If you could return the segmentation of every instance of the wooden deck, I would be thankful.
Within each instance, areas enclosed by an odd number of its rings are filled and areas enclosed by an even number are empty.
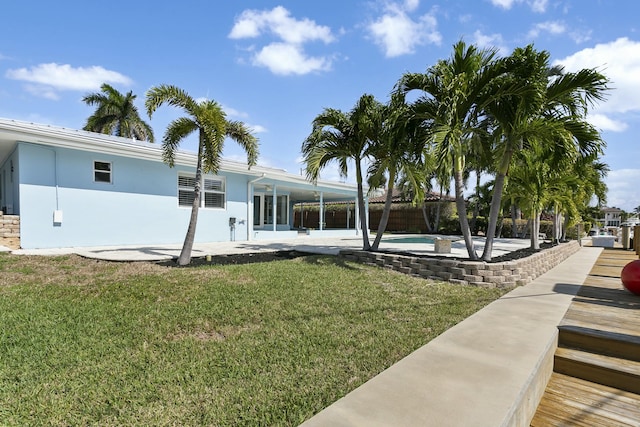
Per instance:
[[[632,294],[623,287],[620,281],[621,270],[627,263],[638,258],[635,253],[618,249],[604,249],[573,301],[559,327],[559,346],[554,359],[554,372],[530,426],[640,426],[640,297]]]

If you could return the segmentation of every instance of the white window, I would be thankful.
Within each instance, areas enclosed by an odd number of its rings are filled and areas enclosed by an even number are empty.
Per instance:
[[[205,177],[204,180],[203,191],[204,207],[209,208],[225,208],[225,182],[223,178],[217,177]]]
[[[94,181],[97,182],[108,183],[112,183],[112,164],[109,162],[94,161]]]
[[[178,174],[178,200],[179,206],[183,206],[188,207],[192,206],[194,199],[195,176],[193,176]]]
[[[201,187],[201,202],[200,207],[225,209],[226,194],[225,193],[225,180],[221,177],[206,176],[203,180],[203,184]],[[194,189],[196,181],[195,175],[190,174],[178,173],[178,202],[179,206],[190,207],[193,205],[194,197]]]

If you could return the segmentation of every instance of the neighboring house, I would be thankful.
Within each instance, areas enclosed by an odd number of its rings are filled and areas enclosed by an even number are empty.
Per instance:
[[[620,227],[621,223],[622,215],[624,212],[623,210],[615,207],[606,207],[602,209],[603,218],[599,220],[603,224],[603,228],[614,227]]]
[[[640,225],[640,215],[638,214],[634,214],[630,216],[622,223],[623,227],[625,225],[633,227]]]
[[[174,169],[163,163],[161,145],[78,130],[0,119],[0,208],[4,214],[19,217],[19,238],[21,248],[39,248],[116,245],[146,245],[181,243],[184,239],[191,211],[195,174],[196,154],[187,152],[177,152]],[[277,169],[255,166],[249,169],[246,164],[223,160],[218,174],[203,176],[202,203],[198,218],[196,242],[290,238],[299,235],[293,228],[293,204],[306,201],[355,201],[357,197],[356,186],[331,182],[310,183],[303,177]],[[349,230],[313,230],[317,234],[357,234],[358,230],[353,227]]]

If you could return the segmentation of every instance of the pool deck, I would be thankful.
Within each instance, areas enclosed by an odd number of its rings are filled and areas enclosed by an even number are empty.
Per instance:
[[[193,246],[192,257],[203,257],[207,255],[226,255],[286,251],[294,250],[307,253],[336,255],[341,249],[362,249],[362,236],[346,237],[312,237],[307,235],[292,239],[197,243]],[[89,258],[113,261],[163,261],[177,258],[183,244],[170,244],[168,245],[134,245],[33,249],[5,250],[20,255],[37,255],[50,256],[74,254]],[[453,240],[451,254],[434,253],[434,243],[405,243],[393,240],[393,238],[424,238],[426,235],[390,235],[388,240],[383,239],[379,249],[384,250],[409,252],[420,255],[434,255],[467,258],[467,252],[464,242],[458,237],[449,237]],[[525,239],[495,239],[493,250],[493,256],[499,256],[512,251],[528,247],[530,242]],[[484,244],[484,238],[473,237],[477,252],[482,251]]]

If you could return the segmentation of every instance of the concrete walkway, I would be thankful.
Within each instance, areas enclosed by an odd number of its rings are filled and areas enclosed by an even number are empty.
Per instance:
[[[529,425],[553,369],[553,355],[557,346],[558,326],[571,302],[601,252],[602,248],[583,248],[562,263],[525,286],[517,288],[452,328],[333,404],[303,424],[304,427],[329,426],[522,426]]]
[[[281,251],[293,250],[311,253],[336,255],[342,249],[360,249],[362,245],[362,237],[358,236],[348,237],[336,237],[328,238],[305,236],[292,239],[199,243],[194,244],[192,257],[203,257],[207,255],[224,255]],[[23,249],[11,251],[12,253],[22,255],[54,255],[77,254],[83,257],[114,261],[158,261],[174,259],[178,257],[182,244],[167,245],[107,246],[40,249]],[[426,235],[386,235],[380,245],[380,249],[385,250],[402,251],[425,255],[435,255],[434,243],[413,243],[412,240],[425,239]],[[495,239],[494,244],[493,256],[498,256],[519,249],[529,247],[529,241],[525,239]],[[451,257],[467,258],[466,244],[457,237],[450,237],[457,240],[452,243]],[[484,238],[474,238],[477,251],[481,252],[484,245]]]

